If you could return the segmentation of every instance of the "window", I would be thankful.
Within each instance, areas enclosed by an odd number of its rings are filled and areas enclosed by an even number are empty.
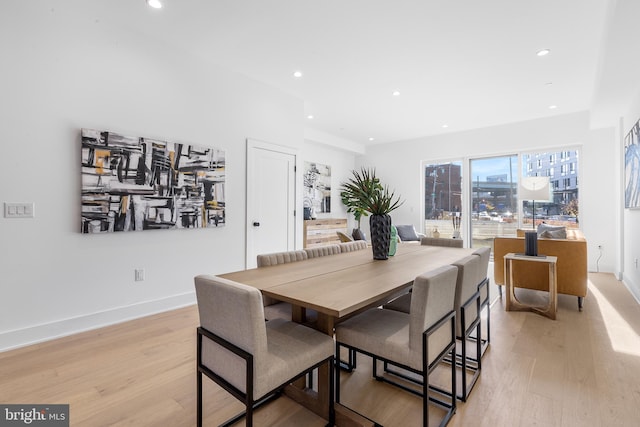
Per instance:
[[[556,170],[550,165],[540,170],[538,175],[550,177],[550,185],[552,193],[548,202],[535,202],[534,206],[531,202],[523,200],[523,214],[522,223],[523,228],[532,227],[533,210],[535,206],[535,215],[536,225],[543,221],[553,225],[562,225],[573,228],[578,228],[578,198],[579,194],[578,183],[578,150],[563,150],[552,154],[548,157],[555,160],[559,157],[561,161],[560,170],[560,176],[566,177],[560,180],[555,176]],[[531,153],[522,155],[522,161],[524,165],[532,159],[540,157],[540,153]],[[527,168],[523,168],[523,177],[534,176]]]
[[[470,159],[471,192],[471,247],[492,246],[493,238],[500,236],[515,236],[518,225],[517,217],[518,207],[517,197],[518,187],[518,155]]]
[[[517,228],[532,228],[534,209],[536,226],[543,221],[553,225],[562,225],[578,229],[578,181],[579,175],[578,150],[564,150],[524,153],[482,158],[472,158],[435,162],[423,161],[424,209],[424,231],[428,236],[437,227],[441,237],[451,237],[456,227],[467,245],[472,247],[491,246],[494,236],[515,236]],[[521,183],[524,177],[548,178],[549,194],[544,200],[521,200]],[[551,160],[558,166],[551,166]],[[565,171],[565,176],[561,176],[561,171]],[[559,160],[567,160],[565,164]]]
[[[425,209],[424,215],[425,225],[425,232],[429,235],[436,227],[443,237],[451,237],[456,229],[460,232],[462,224],[462,187],[462,160],[424,165],[424,173],[425,195],[424,203]]]

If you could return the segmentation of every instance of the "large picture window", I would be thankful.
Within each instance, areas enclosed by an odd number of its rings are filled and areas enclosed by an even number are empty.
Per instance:
[[[441,237],[450,238],[456,235],[471,242],[465,245],[472,247],[491,246],[495,236],[515,236],[518,228],[530,229],[544,223],[579,228],[579,194],[578,190],[579,170],[579,150],[563,148],[541,152],[519,153],[493,157],[436,162],[423,162],[424,196],[424,232],[431,236],[436,229]],[[527,200],[523,185],[533,176],[538,181],[544,181],[549,194],[536,200]]]

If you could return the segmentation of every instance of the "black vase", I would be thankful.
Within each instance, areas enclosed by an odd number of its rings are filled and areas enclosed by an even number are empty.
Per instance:
[[[525,232],[525,255],[530,256],[538,256],[537,239],[537,231],[532,231],[530,232]]]
[[[386,260],[389,256],[391,225],[392,221],[390,215],[384,214],[386,215],[372,215],[369,220],[370,224],[371,240],[373,254],[373,258],[377,260]]]

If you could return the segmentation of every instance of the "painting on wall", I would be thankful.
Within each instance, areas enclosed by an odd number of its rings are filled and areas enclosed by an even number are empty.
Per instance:
[[[86,129],[81,130],[82,194],[81,233],[101,233],[163,229],[219,227],[225,225],[225,152],[215,148],[168,142],[149,138],[126,136],[112,132]]]
[[[640,208],[640,118],[626,136],[624,142],[625,179],[625,208]]]
[[[315,218],[316,213],[331,213],[331,167],[327,165],[304,161],[304,197],[305,219]]]

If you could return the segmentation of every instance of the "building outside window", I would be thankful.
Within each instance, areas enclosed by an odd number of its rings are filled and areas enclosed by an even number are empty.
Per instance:
[[[549,159],[560,157],[562,163],[560,168],[555,168],[550,165],[543,165],[540,176],[549,176],[552,190],[552,201],[548,203],[536,203],[536,221],[540,220],[555,225],[563,225],[573,228],[578,228],[578,203],[579,199],[578,178],[578,159],[579,155],[577,150],[563,150],[556,153],[547,154]],[[531,206],[523,200],[523,224],[531,224]],[[535,158],[539,158],[543,153],[523,154],[523,165]],[[525,167],[523,171],[523,176],[535,176]],[[570,177],[564,178],[570,174],[575,178]]]

